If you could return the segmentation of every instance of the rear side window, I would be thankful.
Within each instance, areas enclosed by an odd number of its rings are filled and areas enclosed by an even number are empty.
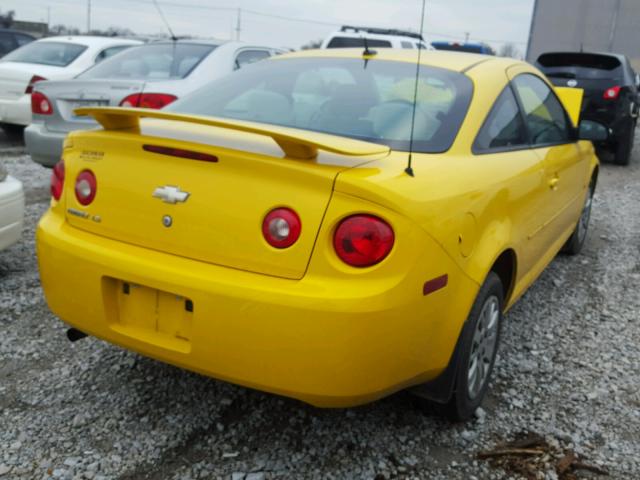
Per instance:
[[[513,83],[522,105],[524,111],[526,124],[530,134],[532,145],[542,145],[564,143],[570,142],[569,123],[563,107],[548,85],[538,77],[530,74],[522,74],[515,78]]]
[[[78,78],[99,78],[106,79],[111,78],[152,80],[159,79],[178,79],[187,77],[203,59],[215,49],[215,45],[168,43],[166,44],[150,44],[127,49],[119,55],[108,58],[81,74]]]
[[[69,65],[81,55],[87,48],[87,46],[78,44],[63,42],[32,42],[6,55],[2,60],[15,62],[37,64],[63,67]]]
[[[538,59],[538,64],[546,75],[550,77],[576,79],[608,79],[621,78],[623,71],[621,62],[615,57],[606,55],[582,53],[549,53],[541,55]]]
[[[125,49],[130,47],[130,45],[119,45],[121,46],[116,46],[108,48],[105,49],[100,52],[96,57],[95,63],[97,63],[108,58]]]
[[[364,42],[363,38],[339,37],[334,37],[327,46],[327,48],[357,48],[361,47],[364,48]],[[389,48],[392,46],[391,42],[383,40],[371,39],[367,39],[367,43],[369,47]]]
[[[473,148],[474,152],[482,153],[495,150],[508,149],[515,147],[527,145],[527,141],[526,132],[516,99],[511,88],[508,85],[499,96],[478,134],[474,143]]]
[[[268,58],[270,55],[268,51],[262,50],[246,50],[239,53],[236,58],[235,62],[234,69],[238,69],[245,65],[256,62],[263,59]]]

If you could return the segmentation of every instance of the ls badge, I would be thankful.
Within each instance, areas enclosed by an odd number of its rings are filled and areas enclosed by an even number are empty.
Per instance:
[[[181,191],[179,187],[166,185],[167,186],[158,187],[155,189],[152,195],[155,198],[160,198],[163,202],[171,204],[175,204],[178,202],[184,203],[188,198],[191,194],[189,192]]]

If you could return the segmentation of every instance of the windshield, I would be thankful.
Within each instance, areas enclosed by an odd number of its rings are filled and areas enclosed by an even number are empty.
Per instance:
[[[189,75],[206,56],[215,49],[215,45],[180,43],[164,43],[162,44],[151,44],[130,48],[116,56],[108,58],[81,74],[78,78],[109,79],[107,78],[155,80],[182,79]]]
[[[167,107],[168,111],[253,121],[334,134],[384,144],[399,150],[408,150],[411,131],[416,70],[414,63],[355,59],[301,58],[268,60],[251,65],[224,78],[213,82]],[[414,151],[434,153],[447,151],[453,142],[470,103],[473,88],[471,80],[462,74],[439,68],[421,66],[415,115]]]
[[[538,63],[545,74],[550,77],[564,78],[591,79],[617,79],[622,77],[622,64],[616,57],[605,55],[582,53],[551,53],[541,55],[538,59]]]
[[[83,52],[87,49],[86,45],[63,42],[33,42],[17,49],[3,57],[1,61],[6,61],[37,64],[64,67],[70,64]]]

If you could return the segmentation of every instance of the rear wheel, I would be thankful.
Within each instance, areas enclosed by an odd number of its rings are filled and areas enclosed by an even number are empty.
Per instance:
[[[576,226],[574,231],[565,244],[562,251],[570,255],[577,255],[582,249],[587,236],[590,218],[592,206],[593,196],[595,188],[594,181],[592,180],[587,193],[580,218]]]
[[[502,282],[496,273],[491,272],[480,289],[460,338],[462,348],[456,378],[453,395],[446,407],[447,414],[453,421],[463,421],[469,419],[481,404],[487,391],[497,352],[500,338],[504,297]]]
[[[614,153],[614,163],[620,165],[629,165],[631,156],[634,144],[635,128],[636,124],[635,121],[632,121],[628,133],[619,141]]]

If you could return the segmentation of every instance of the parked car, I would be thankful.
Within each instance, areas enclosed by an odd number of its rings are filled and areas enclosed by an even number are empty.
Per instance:
[[[615,163],[626,166],[630,161],[640,105],[640,78],[634,71],[627,57],[618,54],[578,52],[551,52],[540,55],[537,61],[537,65],[555,85],[584,89],[584,99],[582,105],[582,118],[598,121],[610,128],[612,134],[606,142],[599,143],[597,146],[613,153]]]
[[[6,170],[0,162],[0,251],[10,246],[18,241],[21,236],[24,212],[24,196],[21,182],[13,177],[9,176]]]
[[[36,38],[28,34],[11,29],[0,28],[0,58],[19,47],[31,42]]]
[[[98,62],[130,46],[140,44],[140,41],[111,37],[72,36],[68,37],[49,37],[32,42],[17,49],[0,59],[0,126],[27,126],[31,121],[31,93],[36,82],[50,79],[62,79],[71,78]]]
[[[431,43],[432,47],[438,50],[452,51],[481,54],[490,55],[495,55],[495,52],[491,46],[485,43],[456,42],[448,41],[435,41]]]
[[[53,202],[37,228],[37,248],[42,285],[51,311],[71,325],[71,339],[89,334],[163,361],[228,381],[300,399],[323,408],[366,403],[404,388],[419,385],[419,394],[447,404],[452,418],[470,418],[486,393],[498,345],[503,317],[561,249],[578,254],[585,241],[599,165],[591,140],[607,137],[606,128],[593,122],[583,123],[579,132],[570,119],[580,106],[565,99],[568,113],[544,76],[531,65],[511,59],[453,53],[425,52],[417,88],[415,82],[417,54],[385,48],[363,59],[361,49],[305,51],[259,62],[207,85],[161,110],[106,107],[82,108],[75,114],[93,116],[103,128],[70,133],[52,177]],[[413,146],[411,169],[407,152]]]
[[[60,158],[63,141],[68,132],[79,129],[93,128],[98,124],[91,118],[75,116],[74,108],[86,106],[130,106],[148,108],[160,108],[197,89],[214,79],[226,75],[247,64],[275,55],[282,51],[269,47],[233,42],[223,43],[205,40],[180,40],[156,42],[135,47],[84,72],[75,78],[63,81],[39,82],[34,90],[32,106],[33,122],[25,131],[26,146],[33,160],[45,166],[53,167]]]
[[[426,43],[422,35],[418,33],[394,29],[388,29],[365,27],[342,26],[340,30],[329,35],[322,43],[320,48],[346,48],[365,47],[364,39],[367,38],[367,45],[372,48],[390,48],[413,49],[422,48],[426,50],[434,49]]]

